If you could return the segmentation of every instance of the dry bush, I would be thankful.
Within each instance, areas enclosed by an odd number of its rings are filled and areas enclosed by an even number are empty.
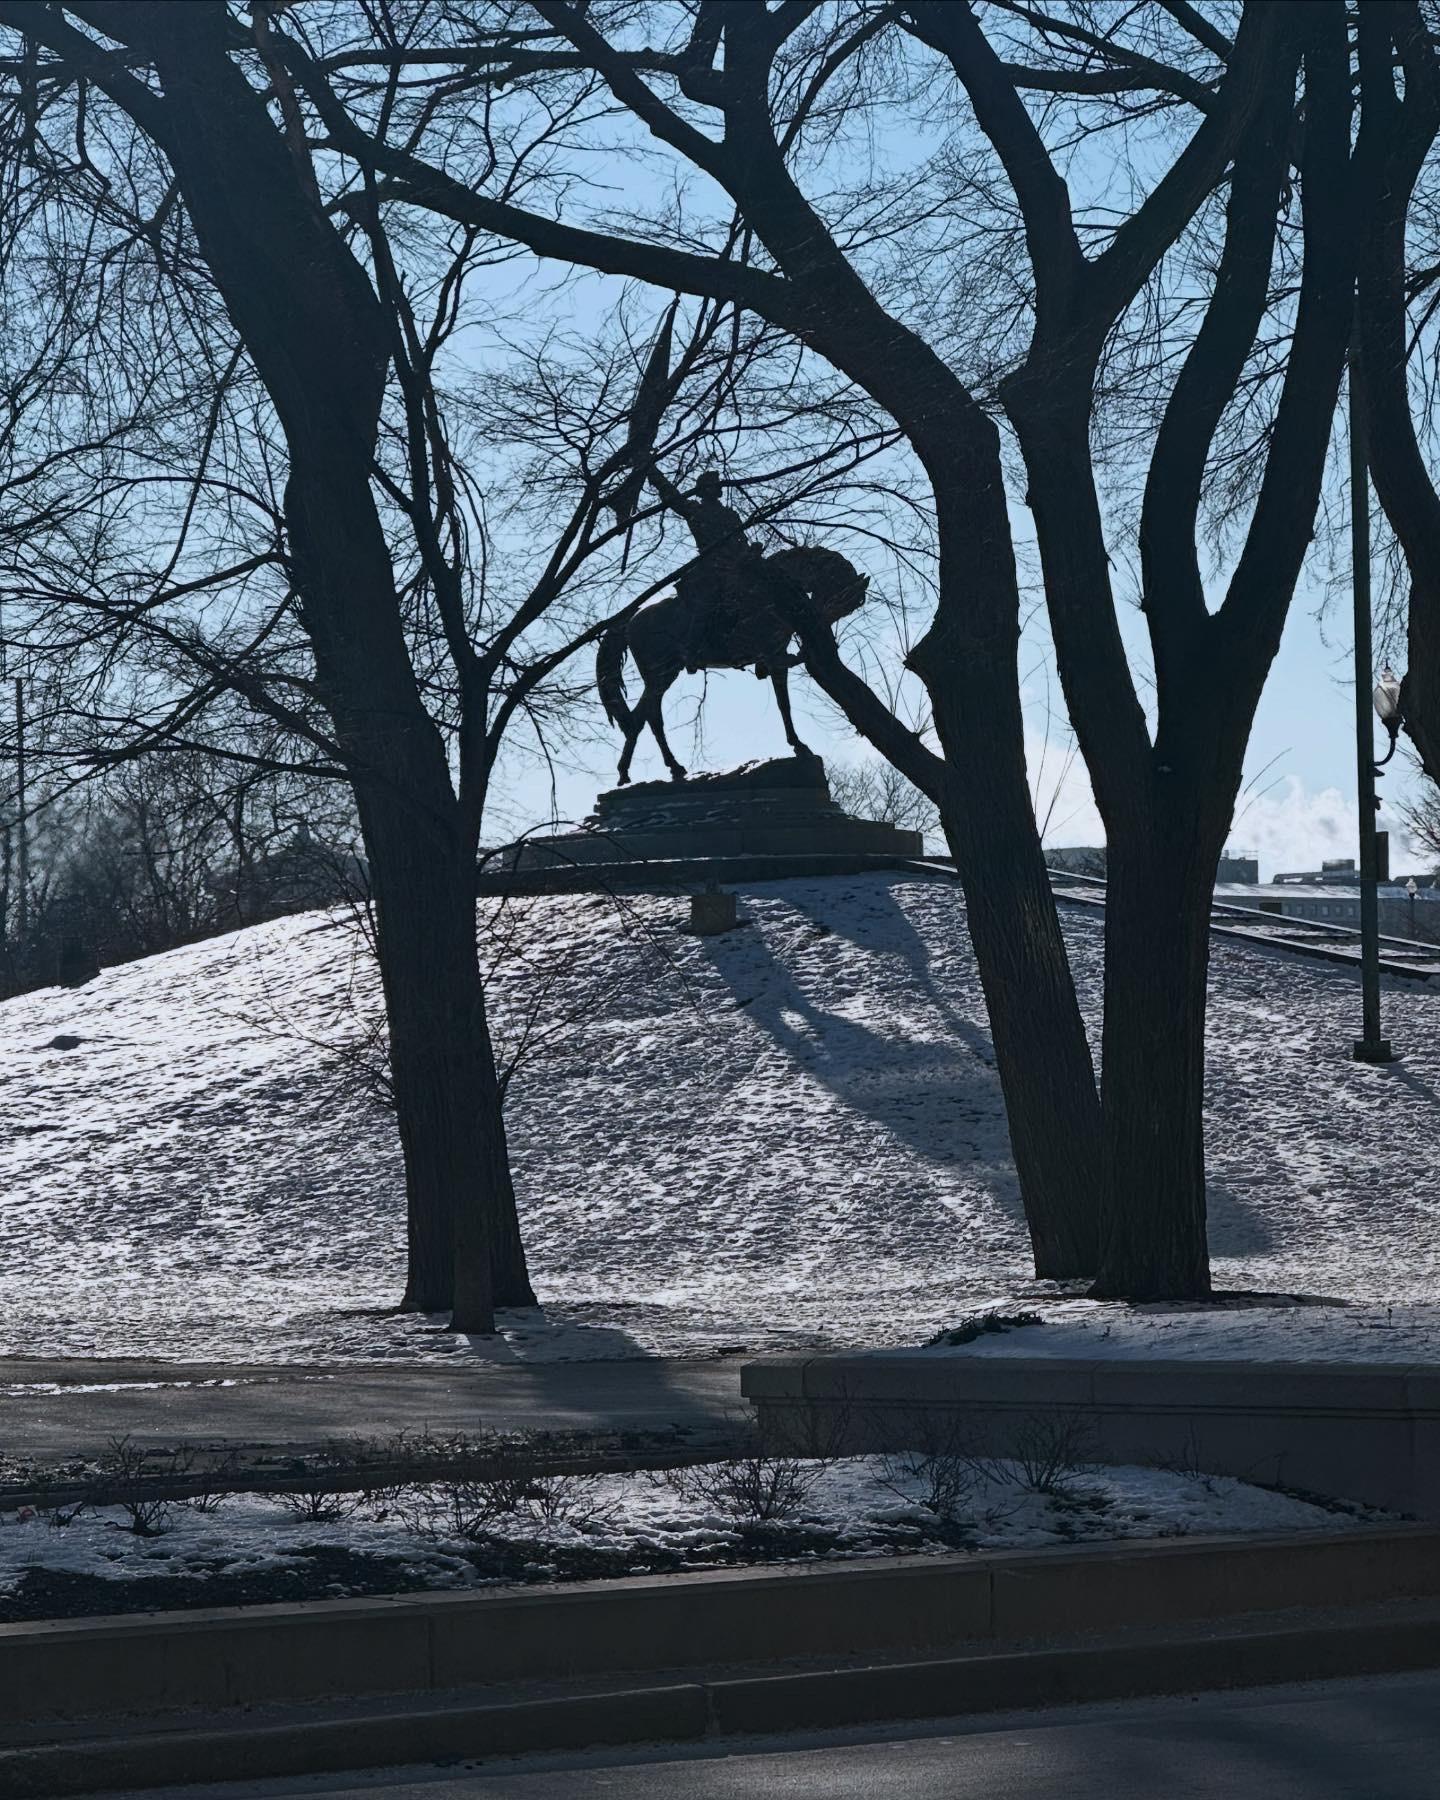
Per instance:
[[[797,1517],[829,1464],[758,1451],[711,1464],[686,1465],[662,1471],[660,1481],[687,1502],[703,1504],[732,1518],[755,1523],[771,1523]]]
[[[379,1452],[367,1439],[331,1440],[315,1455],[298,1464],[287,1486],[270,1489],[270,1497],[294,1518],[305,1523],[339,1523],[364,1511],[371,1502],[371,1492],[364,1478],[374,1467]]]
[[[88,1484],[91,1505],[117,1507],[126,1515],[126,1529],[136,1536],[146,1538],[160,1536],[171,1528],[181,1501],[156,1491],[158,1487],[184,1479],[193,1465],[194,1451],[179,1446],[165,1451],[147,1452],[127,1436],[112,1437]]]
[[[502,1520],[521,1520],[539,1527],[567,1524],[581,1529],[605,1522],[610,1510],[598,1500],[598,1476],[590,1473],[557,1473],[547,1467],[552,1447],[546,1434],[518,1433],[471,1438],[463,1434],[439,1439],[425,1435],[408,1443],[407,1455],[428,1465],[426,1479],[394,1488],[388,1499],[408,1531],[429,1538],[482,1539]]]
[[[231,1449],[217,1462],[206,1463],[201,1466],[196,1477],[196,1490],[182,1502],[189,1510],[202,1515],[216,1514],[225,1499],[235,1492],[241,1464],[238,1453]]]
[[[1009,1459],[1018,1468],[1020,1484],[1026,1491],[1067,1498],[1073,1490],[1073,1478],[1093,1468],[1094,1433],[1091,1421],[1086,1416],[1067,1410],[1057,1410],[1029,1415],[1016,1432]]]
[[[903,1500],[914,1501],[941,1518],[954,1519],[986,1475],[984,1462],[976,1455],[961,1420],[952,1412],[919,1414],[909,1432],[915,1440],[911,1447],[881,1456],[877,1477],[878,1483]]]
[[[813,1489],[843,1453],[852,1417],[849,1396],[843,1392],[836,1404],[823,1409],[799,1408],[781,1421],[743,1422],[741,1434],[744,1447],[739,1454],[715,1462],[677,1467],[659,1472],[656,1479],[687,1502],[704,1504],[731,1517],[751,1523],[770,1523],[793,1518],[802,1513]]]

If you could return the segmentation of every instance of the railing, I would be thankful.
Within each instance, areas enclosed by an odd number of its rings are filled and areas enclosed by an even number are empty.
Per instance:
[[[1322,960],[1356,965],[1360,954],[1360,929],[1219,901],[1211,901],[1211,934],[1256,943],[1264,943]],[[1383,934],[1379,939],[1381,972],[1416,980],[1440,977],[1440,945]],[[1056,896],[1081,904],[1104,907],[1105,879],[1052,868],[1048,870]],[[1067,887],[1079,890],[1068,894],[1063,892]]]

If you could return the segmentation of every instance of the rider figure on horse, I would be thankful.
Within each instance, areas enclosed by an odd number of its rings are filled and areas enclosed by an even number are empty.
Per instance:
[[[707,647],[722,647],[744,620],[746,576],[760,560],[762,553],[745,535],[741,515],[722,501],[723,482],[717,470],[707,469],[700,475],[692,495],[686,495],[652,463],[648,476],[665,505],[686,521],[701,555],[695,566],[679,578],[676,589],[695,604],[696,640],[691,643],[687,660],[688,672],[695,673]]]

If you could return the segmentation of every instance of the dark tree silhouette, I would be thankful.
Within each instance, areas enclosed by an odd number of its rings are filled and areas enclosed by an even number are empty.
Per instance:
[[[908,660],[927,688],[941,752],[929,750],[850,668],[825,633],[806,634],[807,665],[860,731],[936,804],[962,875],[1039,1272],[1099,1275],[1100,1293],[1189,1297],[1209,1291],[1201,1105],[1210,887],[1237,790],[1248,732],[1311,534],[1349,330],[1364,162],[1352,163],[1350,69],[1344,5],[1248,0],[1233,34],[1195,6],[1144,5],[1099,30],[1087,6],[974,9],[953,3],[828,9],[651,5],[607,17],[561,0],[535,0],[524,66],[591,71],[649,139],[710,180],[734,207],[736,222],[715,254],[667,242],[663,217],[634,229],[576,226],[494,194],[346,110],[323,63],[291,37],[277,51],[341,148],[375,170],[387,194],[570,263],[736,304],[772,321],[842,371],[893,417],[930,480],[937,524],[938,598],[932,625]],[[952,106],[964,108],[991,162],[974,187],[1029,274],[1011,341],[995,345],[984,391],[909,297],[920,263],[888,267],[884,292],[867,274],[860,203],[842,221],[805,187],[807,125],[834,120],[824,96],[882,41]],[[1019,441],[1065,698],[1110,840],[1103,1097],[1094,1076],[1027,793],[1017,668],[1020,610],[1001,421]],[[1093,439],[1099,383],[1148,342],[1153,427],[1139,528],[1141,598],[1156,678],[1148,716],[1120,632]],[[1131,118],[1130,107],[1188,109],[1198,122],[1174,154],[1128,170],[1137,198],[1117,220],[1079,222],[1051,140],[1024,95],[1065,96],[1079,136]],[[1197,541],[1213,451],[1238,410],[1261,415],[1247,450],[1255,497],[1217,607],[1208,601]],[[496,43],[501,9],[468,8],[475,44]],[[1158,351],[1144,325],[1154,310],[1165,319]],[[1263,346],[1272,331],[1286,340],[1279,363]],[[735,231],[764,254],[735,257]]]
[[[563,393],[542,394],[539,412],[559,420],[558,444],[537,484],[524,578],[496,605],[489,587],[482,499],[453,439],[435,364],[460,322],[477,233],[434,224],[406,264],[415,233],[388,233],[371,167],[317,154],[311,106],[280,56],[272,8],[259,4],[242,27],[217,0],[172,7],[131,1],[57,8],[15,2],[0,12],[25,49],[6,69],[5,164],[25,227],[42,236],[56,218],[80,219],[71,278],[120,292],[137,318],[121,335],[122,353],[156,359],[168,400],[138,415],[127,444],[105,449],[117,492],[163,478],[188,495],[164,568],[108,581],[112,527],[103,517],[54,540],[41,576],[32,557],[11,589],[71,620],[49,644],[55,658],[106,632],[106,665],[141,645],[190,671],[115,756],[181,740],[221,695],[235,695],[321,755],[352,784],[368,870],[387,1019],[390,1088],[405,1159],[409,1230],[407,1307],[451,1312],[454,1329],[490,1331],[495,1307],[531,1304],[474,927],[477,842],[506,732],[567,700],[558,675],[569,659],[668,579],[615,586],[588,577],[590,561],[619,558],[637,518],[616,519],[610,495],[632,473],[623,430],[635,387],[602,370],[589,416]],[[260,407],[280,428],[278,494],[267,494],[269,539],[256,554],[190,574],[196,509],[220,537],[255,493],[212,463],[224,431],[246,441]],[[690,375],[709,405],[666,437],[665,454],[683,457],[719,414],[756,335],[712,305],[683,322],[674,374],[677,395]],[[217,641],[165,608],[237,591],[261,576],[282,588],[245,642]],[[202,421],[181,468],[154,466],[175,402],[166,385],[189,353],[200,363],[187,404]],[[869,453],[846,427],[788,471],[795,492]],[[149,286],[122,287],[114,271],[134,244],[154,254]],[[95,320],[70,321],[93,361],[116,353]],[[501,410],[498,378],[478,412]],[[432,295],[433,317],[421,318],[416,287]],[[559,366],[537,370],[538,382],[564,381]],[[211,310],[210,336],[190,328]]]
[[[1406,232],[1419,201],[1425,202],[1433,254],[1434,170],[1430,164],[1440,132],[1440,70],[1435,39],[1416,0],[1383,0],[1359,9],[1357,26],[1364,118],[1383,152],[1384,166],[1375,205],[1368,210],[1358,284],[1356,361],[1365,423],[1365,449],[1378,498],[1404,554],[1410,580],[1408,623],[1409,661],[1401,696],[1403,725],[1431,781],[1440,783],[1440,498],[1421,443],[1426,396],[1411,392],[1412,350],[1425,341],[1434,317],[1434,266],[1412,267]]]

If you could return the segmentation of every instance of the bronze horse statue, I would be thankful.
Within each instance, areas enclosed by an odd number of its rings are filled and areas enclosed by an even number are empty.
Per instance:
[[[648,723],[673,779],[682,780],[687,773],[669,748],[663,725],[663,696],[683,669],[738,669],[754,666],[756,677],[771,679],[789,744],[799,754],[812,754],[795,732],[788,691],[788,670],[803,660],[788,653],[797,612],[829,625],[860,608],[869,583],[843,555],[821,547],[793,547],[767,555],[753,554],[732,576],[731,605],[717,608],[710,588],[681,579],[675,594],[644,607],[601,637],[597,659],[597,686],[607,719],[625,734],[617,780],[626,785],[637,740]],[[644,686],[635,708],[627,705],[623,672],[626,651],[634,658]]]

